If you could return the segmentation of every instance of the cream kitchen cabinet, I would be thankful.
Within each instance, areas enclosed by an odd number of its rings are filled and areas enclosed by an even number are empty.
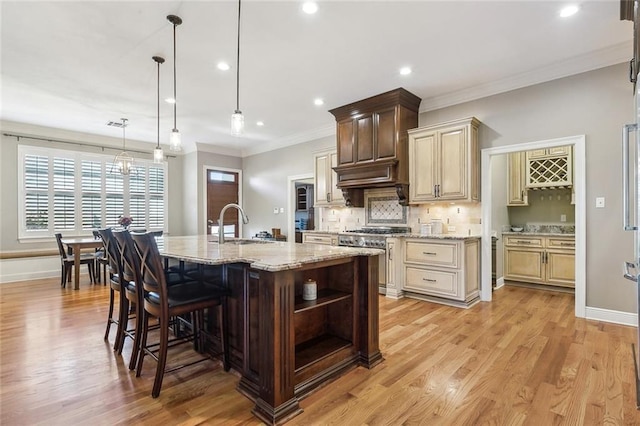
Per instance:
[[[528,206],[528,191],[526,187],[526,153],[523,151],[508,154],[507,180],[508,186],[507,194],[508,198],[507,202],[507,206]]]
[[[314,206],[322,207],[335,206],[344,206],[345,202],[341,190],[336,187],[337,176],[335,172],[332,168],[337,165],[337,153],[335,151],[318,154],[314,156],[315,171],[314,180],[315,185],[314,192]]]
[[[415,129],[409,131],[409,202],[413,204],[436,201],[479,201],[479,158],[478,129],[480,122],[474,117]]]
[[[575,287],[575,240],[573,236],[530,236],[504,235],[504,279],[509,280],[556,286],[569,287]]]
[[[315,232],[304,232],[303,235],[302,243],[306,243],[327,245],[338,246],[338,234]]]
[[[479,299],[479,275],[480,240],[476,238],[457,240],[406,238],[403,244],[403,294],[408,297],[415,297],[458,306],[469,306]]]

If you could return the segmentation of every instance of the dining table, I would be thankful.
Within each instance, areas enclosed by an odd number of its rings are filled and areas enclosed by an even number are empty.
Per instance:
[[[74,290],[79,290],[80,261],[81,253],[82,249],[94,249],[103,247],[103,243],[101,239],[97,239],[93,237],[71,237],[67,238],[62,238],[61,243],[72,249],[74,257]]]

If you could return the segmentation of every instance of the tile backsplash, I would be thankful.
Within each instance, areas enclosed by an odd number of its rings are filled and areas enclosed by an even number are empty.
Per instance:
[[[474,203],[448,204],[442,203],[404,207],[399,205],[395,193],[388,190],[374,190],[365,192],[365,208],[322,208],[320,230],[332,232],[339,232],[360,228],[364,226],[409,226],[413,233],[420,233],[420,225],[439,219],[443,222],[443,233],[463,235],[481,235],[481,203]]]

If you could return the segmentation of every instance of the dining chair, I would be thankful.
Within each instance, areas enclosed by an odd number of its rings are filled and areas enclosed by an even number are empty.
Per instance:
[[[204,312],[211,314],[215,307],[218,315],[219,335],[223,369],[229,371],[226,317],[224,307],[227,295],[219,287],[197,281],[184,281],[178,284],[168,285],[161,257],[154,236],[149,233],[130,233],[140,258],[143,290],[143,311],[141,343],[136,370],[136,376],[140,376],[145,356],[148,355],[157,361],[152,397],[158,397],[162,386],[163,377],[166,372],[172,371],[210,359],[206,354],[194,361],[166,369],[168,348],[183,343],[192,342],[196,348],[203,348],[205,338],[211,339],[212,335],[204,330]],[[190,334],[169,339],[169,318],[174,317],[178,318],[186,315],[191,316],[193,326]],[[159,326],[159,341],[153,344],[147,344],[150,317],[158,318]]]
[[[109,261],[109,294],[110,294],[108,315],[105,333],[104,340],[108,340],[111,324],[115,324],[117,329],[113,347],[116,352],[120,354],[122,350],[129,320],[129,306],[128,299],[123,295],[123,280],[126,285],[126,281],[122,279],[122,265],[121,254],[111,228],[97,230],[103,242],[106,255]],[[118,294],[118,315],[114,318],[115,295]]]
[[[104,246],[101,248],[97,248],[94,255],[95,257],[95,263],[97,282],[102,282],[105,286],[107,283],[107,269],[109,265],[109,260],[105,252]],[[95,239],[102,239],[98,231],[94,229],[92,232]],[[102,273],[100,272],[102,268]]]
[[[71,282],[71,275],[75,262],[74,256],[66,250],[62,241],[62,237],[61,233],[56,233],[55,236],[59,251],[61,262],[61,287],[66,287],[66,282]],[[94,264],[95,258],[93,254],[86,254],[82,253],[80,259],[80,264],[86,264],[87,266],[91,282],[95,282]]]

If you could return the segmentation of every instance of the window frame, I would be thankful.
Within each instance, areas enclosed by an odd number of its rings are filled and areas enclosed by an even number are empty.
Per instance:
[[[92,235],[93,228],[83,228],[83,196],[96,191],[84,191],[83,184],[83,161],[100,162],[100,221],[101,227],[107,227],[107,207],[105,203],[107,195],[107,177],[115,155],[102,154],[57,148],[43,147],[19,144],[17,148],[18,159],[18,201],[18,241],[24,241],[47,240],[59,232],[76,236]],[[42,156],[47,158],[48,164],[48,183],[47,195],[48,199],[47,224],[46,229],[38,230],[27,230],[27,194],[34,191],[28,191],[25,186],[26,180],[26,156]],[[74,211],[74,224],[73,229],[55,229],[54,197],[57,193],[54,188],[54,158],[71,159],[74,163],[73,183]],[[136,223],[135,216],[133,227],[139,227],[151,231],[168,231],[168,166],[166,160],[159,164],[149,160],[135,158],[136,165],[143,167],[144,173],[144,197],[147,202],[153,198],[157,200],[162,196],[163,227],[150,227],[150,213],[146,213],[144,223]],[[150,187],[150,168],[157,168],[162,170],[163,177],[162,184],[162,191],[152,191]],[[122,192],[123,202],[123,215],[130,215],[130,204],[131,194],[129,186],[129,176],[124,176]],[[135,195],[142,194],[138,191]]]

